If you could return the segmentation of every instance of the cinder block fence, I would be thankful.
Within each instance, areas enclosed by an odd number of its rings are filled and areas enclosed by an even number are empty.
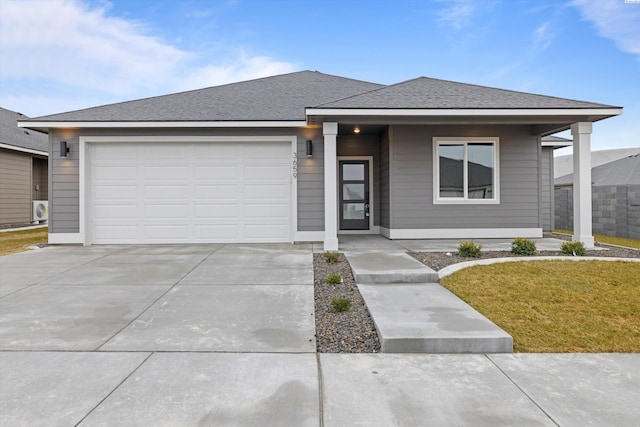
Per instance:
[[[640,185],[629,185],[627,186],[592,186],[592,193],[593,233],[621,237],[640,239]],[[555,229],[573,230],[573,188],[555,188]]]

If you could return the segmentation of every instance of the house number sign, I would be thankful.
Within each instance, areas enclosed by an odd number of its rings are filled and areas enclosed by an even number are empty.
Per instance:
[[[297,152],[293,152],[292,159],[292,175],[295,180],[297,177],[297,166],[298,168],[297,161]]]

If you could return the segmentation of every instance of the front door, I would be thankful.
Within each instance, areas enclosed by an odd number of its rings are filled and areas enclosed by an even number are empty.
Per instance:
[[[344,160],[339,163],[340,230],[369,230],[369,160]]]

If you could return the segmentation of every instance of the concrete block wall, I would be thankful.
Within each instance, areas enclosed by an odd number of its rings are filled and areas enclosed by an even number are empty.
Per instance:
[[[592,188],[592,199],[593,233],[621,237],[640,239],[640,186],[597,186]],[[555,190],[555,227],[559,229],[573,230],[573,188],[560,188]]]

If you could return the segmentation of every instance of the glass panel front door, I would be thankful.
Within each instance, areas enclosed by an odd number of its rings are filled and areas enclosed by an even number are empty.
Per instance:
[[[345,160],[339,162],[340,213],[340,230],[369,230],[369,162],[365,160]]]

